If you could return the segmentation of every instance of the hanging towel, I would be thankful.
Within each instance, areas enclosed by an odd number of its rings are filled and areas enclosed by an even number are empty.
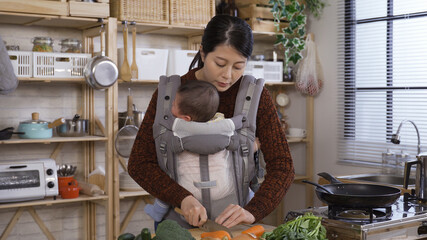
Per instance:
[[[17,88],[18,84],[18,80],[13,70],[13,67],[11,62],[7,51],[3,41],[0,36],[0,94],[4,95],[14,91]]]

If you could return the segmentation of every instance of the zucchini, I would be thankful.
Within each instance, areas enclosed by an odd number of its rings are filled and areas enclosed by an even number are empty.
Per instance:
[[[151,240],[151,233],[149,229],[147,228],[143,228],[141,231],[141,239],[144,240]]]
[[[131,233],[124,233],[120,235],[117,240],[133,240],[135,239],[135,235]]]

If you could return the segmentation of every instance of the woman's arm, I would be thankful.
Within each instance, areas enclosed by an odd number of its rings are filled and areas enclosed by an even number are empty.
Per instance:
[[[260,100],[257,116],[257,124],[256,135],[259,139],[262,153],[263,153],[267,173],[263,182],[258,191],[256,192],[254,197],[244,208],[254,216],[256,222],[261,220],[275,209],[282,199],[292,183],[294,178],[294,168],[288,144],[284,132],[277,114],[276,109],[268,90],[264,87]]]

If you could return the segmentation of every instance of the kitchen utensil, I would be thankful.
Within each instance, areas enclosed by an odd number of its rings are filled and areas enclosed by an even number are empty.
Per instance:
[[[138,128],[134,125],[133,124],[132,108],[133,104],[133,99],[130,93],[128,96],[128,100],[127,105],[128,109],[127,111],[128,115],[125,122],[125,126],[120,129],[117,134],[115,141],[115,147],[118,154],[122,157],[127,158],[130,156],[134,142],[135,139],[138,132]]]
[[[200,227],[199,228],[207,232],[220,231],[225,231],[229,233],[232,238],[233,236],[232,231],[228,228],[209,219],[207,219],[207,221]],[[174,208],[175,212],[176,212],[181,215],[184,216],[184,215],[181,209],[177,207]]]
[[[139,127],[141,124],[145,114],[145,112],[139,111],[138,110],[135,105],[134,103],[133,105],[133,121],[135,126],[139,128]],[[123,127],[125,124],[127,117],[127,111],[123,112],[119,112],[119,129]]]
[[[109,58],[105,56],[104,39],[105,41],[104,25],[101,25],[100,43],[101,47],[101,56],[97,56],[88,61],[89,62],[85,65],[84,74],[85,78],[88,85],[97,90],[103,90],[113,85],[117,81],[118,75],[118,69],[115,63]]]
[[[20,122],[18,129],[18,132],[25,132],[25,134],[20,134],[19,136],[20,138],[29,139],[40,139],[51,138],[52,136],[52,128],[53,128],[62,124],[66,121],[65,120],[64,118],[59,118],[54,121],[51,123],[46,121],[40,120],[39,119],[39,113],[35,112],[33,113],[32,114],[32,119],[27,121]]]
[[[321,201],[329,205],[344,207],[370,208],[379,207],[387,207],[396,202],[400,195],[400,190],[396,188],[382,185],[362,184],[342,183],[331,175],[327,173],[319,173],[318,175],[323,177],[333,184],[324,185],[323,187],[334,193],[332,194],[327,192],[316,186],[316,194]]]
[[[61,189],[61,185],[60,188],[60,194],[63,199],[68,199],[75,198],[79,197],[79,194],[80,188],[78,184],[77,180],[73,179],[67,183],[69,184]]]
[[[0,140],[6,140],[11,138],[12,136],[12,134],[25,134],[25,132],[13,132],[14,128],[13,127],[9,127],[7,128],[6,128],[0,131]]]
[[[138,79],[138,68],[136,62],[136,22],[131,22],[131,25],[133,25],[132,32],[132,42],[133,50],[132,48],[133,57],[131,67],[131,79],[136,80]],[[138,124],[137,126],[139,126]]]
[[[73,119],[65,119],[65,123],[57,127],[56,126],[57,133],[59,136],[64,137],[79,137],[88,135],[89,131],[89,120],[85,119],[80,119],[80,115],[76,114]]]
[[[120,72],[120,78],[124,81],[130,81],[131,79],[131,74],[129,65],[127,57],[127,42],[128,32],[127,21],[123,21],[122,23],[124,24],[123,33],[124,52],[124,61],[121,67]]]
[[[327,193],[334,194],[332,191],[327,188],[326,188],[321,185],[317,183],[312,182],[307,180],[302,180],[302,182],[310,184],[318,187],[327,192]]]

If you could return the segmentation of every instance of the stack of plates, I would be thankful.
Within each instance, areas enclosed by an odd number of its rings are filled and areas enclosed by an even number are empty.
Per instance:
[[[127,172],[121,172],[119,176],[119,182],[120,190],[125,191],[139,191],[143,190],[130,176]]]

